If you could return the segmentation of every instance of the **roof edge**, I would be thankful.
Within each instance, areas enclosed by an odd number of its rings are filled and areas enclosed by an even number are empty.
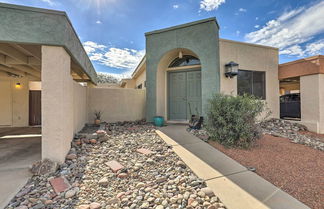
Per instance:
[[[310,61],[311,60],[320,59],[320,58],[324,59],[324,55],[315,55],[313,56],[312,56],[296,60],[280,64],[279,63],[279,67],[282,66],[293,64],[304,62]]]
[[[14,4],[2,3],[0,1],[0,7],[12,9],[28,11],[36,12],[40,13],[38,12],[49,14],[63,15],[67,16],[66,12],[62,11],[49,9],[33,7],[29,6],[19,5]]]
[[[189,27],[191,26],[200,24],[208,22],[215,22],[218,28],[219,28],[219,25],[216,19],[216,17],[210,17],[212,18],[208,18],[196,21],[191,22],[178,25],[170,27],[165,28],[163,29],[155,30],[150,32],[146,32],[145,35],[146,36],[161,33],[178,29],[183,28]]]
[[[56,15],[60,15],[65,17],[68,22],[68,23],[72,29],[75,36],[81,45],[83,47],[81,47],[83,51],[88,58],[92,68],[96,75],[96,71],[88,55],[85,50],[81,41],[70,19],[65,11],[54,10],[50,9],[40,8],[28,6],[20,5],[13,4],[3,3],[0,2],[0,7],[10,9],[20,10],[25,11],[41,13]],[[84,73],[87,74],[87,75],[94,84],[97,84],[97,79],[90,75],[86,69],[83,69]],[[74,59],[81,67],[82,68],[86,68],[80,64],[78,60],[74,57],[73,53],[69,50],[67,46],[63,45],[64,47]],[[48,44],[38,43],[37,44],[47,45]],[[58,44],[54,46],[63,46],[59,44]]]
[[[235,43],[248,45],[258,47],[268,48],[270,49],[279,50],[279,48],[269,46],[258,44],[251,43],[239,41],[231,40],[227,39],[219,38],[220,41],[230,42]]]

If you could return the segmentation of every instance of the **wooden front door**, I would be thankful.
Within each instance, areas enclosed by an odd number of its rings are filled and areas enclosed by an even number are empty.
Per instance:
[[[33,126],[36,125],[41,125],[41,91],[37,90],[31,90],[29,93],[29,125]]]
[[[201,115],[201,71],[196,71],[190,70],[188,71],[174,72],[170,72],[168,77],[169,81],[168,92],[169,93],[168,100],[169,107],[168,110],[168,115],[170,120],[189,120],[192,114]]]

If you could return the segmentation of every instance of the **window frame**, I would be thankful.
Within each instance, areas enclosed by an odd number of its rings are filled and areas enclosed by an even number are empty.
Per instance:
[[[249,72],[252,74],[252,86],[251,88],[252,94],[249,94],[254,96],[261,100],[266,100],[267,98],[266,90],[267,84],[266,79],[267,75],[266,71],[260,71],[252,70],[238,69],[238,71],[242,71]],[[253,92],[254,92],[254,72],[259,72],[264,74],[264,83],[263,88],[264,86],[263,91],[263,97],[259,97],[255,96]],[[237,77],[237,95],[241,95],[239,93],[238,78],[238,75]]]
[[[168,66],[168,68],[173,68],[188,67],[201,65],[200,59],[194,56],[190,55],[183,55],[183,57],[181,58],[178,57],[172,60]],[[199,62],[198,64],[184,65],[181,66],[181,65],[174,66],[175,62],[179,61],[177,60],[185,59],[185,57],[188,57],[188,59],[193,59],[198,61]]]

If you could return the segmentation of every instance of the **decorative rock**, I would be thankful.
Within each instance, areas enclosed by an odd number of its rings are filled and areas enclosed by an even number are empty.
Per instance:
[[[124,168],[125,167],[116,161],[114,160],[112,161],[110,161],[105,164],[110,167],[110,168],[113,172],[117,172],[119,170]]]
[[[186,168],[186,164],[181,161],[177,161],[176,165],[184,169]]]
[[[96,144],[97,142],[97,140],[95,139],[90,139],[90,143],[92,144]]]
[[[14,208],[16,209],[28,209],[28,207],[26,206],[20,206],[18,207]]]
[[[145,183],[141,182],[137,184],[136,187],[137,189],[141,188],[145,186]]]
[[[68,154],[66,157],[67,160],[72,160],[77,158],[77,155],[73,153],[72,154]]]
[[[65,193],[65,198],[68,198],[66,199],[73,197],[76,193],[77,191],[73,189],[69,190]]]
[[[141,154],[148,155],[152,153],[153,152],[149,150],[144,148],[139,148],[141,149],[137,149],[136,151]]]
[[[100,209],[101,207],[101,205],[99,203],[95,202],[94,202],[90,204],[90,209]]]
[[[204,187],[206,188],[202,188],[201,191],[202,192],[209,197],[212,197],[216,195],[214,193],[213,190],[208,187]]]
[[[119,178],[125,178],[129,175],[126,173],[121,173],[116,176]]]
[[[108,205],[112,205],[118,203],[119,202],[118,198],[112,198],[108,200],[107,203]]]
[[[100,179],[98,183],[100,186],[107,186],[109,182],[107,177],[104,177]]]
[[[85,205],[80,205],[75,208],[77,209],[90,209],[90,205],[87,205],[83,204]]]
[[[55,178],[54,178],[49,181],[53,188],[57,195],[58,194],[61,192],[64,192],[70,188],[71,187],[69,183],[65,177],[63,176]]]
[[[97,131],[99,127],[90,124],[86,126],[73,142],[65,162],[60,165],[60,170],[54,173],[49,173],[43,176],[33,176],[19,194],[9,204],[10,209],[24,205],[31,209],[56,208],[66,208],[89,209],[100,208],[105,209],[110,208],[141,209],[164,209],[177,208],[198,209],[218,207],[223,207],[216,196],[210,197],[205,189],[206,184],[193,173],[167,144],[156,135],[154,127],[141,121],[103,124],[99,124],[102,131]],[[73,184],[65,188],[60,191],[55,190],[54,180],[59,175],[65,176]],[[139,154],[134,147],[144,147],[152,152],[149,158],[144,154]],[[97,143],[92,145],[84,143],[84,139],[96,139]],[[109,137],[109,140],[101,141],[101,137]],[[77,146],[76,141],[83,142]]]
[[[55,162],[51,161],[47,159],[46,159],[42,161],[39,161],[33,164],[30,170],[34,175],[43,175],[51,173],[54,173],[58,168],[58,164]]]

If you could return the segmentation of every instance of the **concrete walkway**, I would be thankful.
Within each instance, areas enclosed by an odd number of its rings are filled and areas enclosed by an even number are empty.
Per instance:
[[[285,209],[308,209],[308,207],[279,188],[278,188],[255,173],[250,171],[245,167],[208,144],[196,137],[186,131],[187,126],[181,125],[169,125],[158,129],[170,138],[165,140],[165,141],[173,146],[175,151],[183,154],[183,157],[188,159],[183,159],[186,163],[186,160],[191,164],[193,164],[193,168],[189,165],[198,176],[206,181],[210,185],[214,185],[217,190],[218,195],[226,206],[230,208],[260,208]],[[212,168],[208,169],[204,172],[199,169],[199,162],[190,156],[186,151],[198,158]],[[255,206],[259,204],[260,202],[260,206]],[[197,169],[193,169],[195,166]],[[183,148],[186,150],[181,150]],[[204,169],[202,165],[202,170]]]
[[[27,182],[27,180],[31,177],[31,173],[29,171],[29,166],[35,162],[41,159],[41,137],[36,136],[40,134],[40,128],[0,128],[0,209],[4,208],[9,202],[19,191]]]

